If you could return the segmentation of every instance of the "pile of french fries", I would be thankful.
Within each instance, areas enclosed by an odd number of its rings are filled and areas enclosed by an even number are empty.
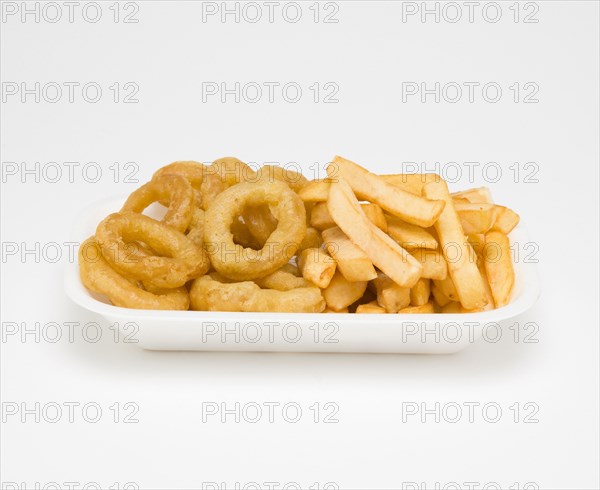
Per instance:
[[[304,250],[297,260],[303,277],[321,288],[328,312],[385,313],[467,313],[499,308],[509,303],[514,282],[514,272],[508,235],[519,222],[519,216],[511,209],[493,203],[489,190],[485,187],[450,193],[446,183],[438,174],[411,174],[377,175],[344,158],[336,157],[327,167],[328,178],[309,182],[297,192],[310,208],[310,226],[321,233],[324,247]]]

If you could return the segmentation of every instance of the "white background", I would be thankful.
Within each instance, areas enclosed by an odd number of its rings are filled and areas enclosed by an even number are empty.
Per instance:
[[[259,23],[210,16],[203,23],[201,2],[138,2],[137,23],[124,23],[113,20],[112,2],[102,3],[102,19],[88,23],[77,9],[70,24],[66,5],[58,23],[13,15],[2,21],[2,168],[2,316],[4,337],[12,321],[35,331],[37,323],[59,322],[65,336],[55,343],[18,334],[3,338],[1,355],[3,412],[1,470],[4,489],[13,481],[33,489],[37,483],[96,482],[102,488],[133,481],[142,489],[193,489],[214,481],[229,489],[252,482],[296,483],[303,488],[333,482],[344,488],[410,488],[407,482],[418,482],[424,488],[470,488],[496,482],[498,488],[522,488],[530,481],[545,489],[598,489],[598,133],[598,3],[548,1],[519,7],[519,23],[510,2],[501,2],[502,19],[495,23],[485,20],[479,7],[469,23],[467,5],[459,22],[447,22],[456,13],[446,10],[437,24],[432,16],[402,18],[402,2],[339,2],[334,24],[315,18],[310,2],[302,3],[302,18],[295,24],[283,19],[280,6],[270,24],[266,5]],[[69,242],[71,222],[79,209],[105,197],[129,193],[137,184],[115,181],[110,165],[137,162],[140,184],[159,166],[181,158],[208,161],[230,154],[250,162],[298,162],[311,177],[315,161],[322,165],[338,153],[379,172],[401,172],[403,162],[458,162],[465,173],[454,189],[486,184],[480,168],[495,161],[504,171],[498,182],[489,184],[496,200],[517,210],[536,244],[543,291],[537,306],[518,319],[521,335],[526,321],[540,325],[532,344],[506,329],[500,342],[481,342],[454,356],[232,354],[148,352],[114,339],[105,321],[69,303],[61,287],[68,250],[54,263],[51,244]],[[202,423],[202,403],[299,403],[304,413],[299,423],[287,423],[277,410],[275,423],[222,422],[215,416]],[[203,103],[202,82],[299,83],[304,92],[299,103],[287,103],[279,92],[254,104],[211,96]],[[503,411],[499,423],[486,422],[479,407],[471,424],[466,411],[458,423],[413,416],[402,422],[403,403],[496,403]],[[5,94],[9,83],[98,83],[104,90],[99,103],[87,103],[77,89],[71,104],[66,91],[57,103]],[[98,403],[104,411],[99,423],[86,423],[79,408],[70,424],[66,412],[57,424],[5,414],[16,403],[32,408],[35,403]],[[11,162],[51,170],[47,162],[97,162],[104,171],[98,183],[87,182],[78,170],[70,183],[66,172],[56,184],[36,175],[10,175]],[[471,104],[466,94],[456,103],[413,96],[402,102],[402,82],[481,83]],[[339,103],[314,103],[311,84],[337,83]],[[109,85],[137,83],[139,103],[115,103]],[[314,423],[310,405],[336,403],[338,423]],[[114,423],[110,405],[138,404],[137,423]],[[514,82],[538,84],[537,103],[514,102]],[[83,340],[81,325],[95,321],[103,325],[103,337],[97,344]],[[504,90],[497,104],[484,100],[480,87],[492,81]],[[533,161],[539,168],[532,183],[509,168]],[[73,343],[66,339],[65,322],[78,322]],[[533,423],[523,423],[526,402],[536,409]],[[480,162],[471,180],[464,162]],[[37,245],[47,256],[20,253]],[[536,23],[522,22],[537,6]],[[522,407],[518,422],[512,405]]]

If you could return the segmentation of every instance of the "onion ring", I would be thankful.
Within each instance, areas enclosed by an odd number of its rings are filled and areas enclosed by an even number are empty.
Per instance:
[[[206,248],[211,257],[214,268],[224,276],[235,280],[250,280],[266,276],[283,266],[297,251],[306,233],[306,218],[304,205],[300,197],[282,182],[239,183],[220,193],[206,213],[206,223],[204,236]],[[255,206],[261,204],[269,204],[278,221],[277,227],[260,250],[245,248],[234,243],[232,234],[230,230],[232,221],[237,218],[246,206]]]
[[[189,239],[197,245],[201,247],[203,246],[203,240],[205,217],[205,212],[201,209],[196,206],[193,210],[192,218],[186,234]]]
[[[78,256],[79,260],[80,276],[84,286],[94,292],[105,295],[116,306],[141,309],[162,310],[189,310],[189,296],[185,287],[151,292],[140,288],[132,281],[124,277],[114,270],[104,258],[99,245],[94,236],[81,243]]]
[[[285,266],[263,278],[253,280],[257,285],[263,289],[271,289],[281,291],[287,291],[293,289],[311,287],[311,283],[302,277],[299,277],[288,268]]]
[[[262,245],[267,241],[269,237],[277,227],[277,220],[272,214],[268,205],[263,204],[258,206],[248,206],[242,214],[244,221],[247,225],[248,229],[257,242]]]
[[[296,192],[299,192],[309,181],[301,173],[275,165],[263,165],[256,173],[259,180],[266,180],[270,182],[277,180],[286,183],[290,188]]]
[[[173,174],[180,175],[186,178],[193,188],[195,202],[197,206],[202,206],[202,201],[201,186],[205,178],[207,166],[195,161],[176,161],[157,170],[153,175],[153,179],[166,174]]]
[[[323,312],[325,305],[320,289],[316,287],[305,287],[282,291],[267,289],[262,289],[256,284],[250,281],[235,283],[222,283],[208,275],[195,280],[192,285],[190,292],[190,297],[192,309],[200,311],[226,311],[249,312],[293,312],[314,313]]]
[[[207,169],[207,173],[210,174],[217,175],[224,184],[226,188],[241,182],[256,181],[255,172],[249,165],[234,157],[225,157],[215,160]]]
[[[208,271],[210,264],[208,257],[204,250],[183,234],[165,224],[138,213],[127,212],[111,214],[98,225],[96,236],[104,257],[114,268],[136,279],[142,280],[156,287],[163,288],[173,288],[181,286],[191,279],[201,276]],[[126,259],[127,242],[140,241],[148,245],[160,255],[146,256],[131,256]]]
[[[148,206],[154,202],[161,201],[168,205],[169,209],[162,220],[162,222],[182,232],[186,230],[189,225],[192,218],[194,197],[192,186],[186,178],[180,175],[172,174],[163,174],[155,177],[149,182],[139,188],[130,195],[122,207],[121,212],[131,212],[142,213]]]

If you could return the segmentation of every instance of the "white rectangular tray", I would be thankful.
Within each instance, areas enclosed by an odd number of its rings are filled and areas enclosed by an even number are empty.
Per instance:
[[[539,297],[539,281],[535,264],[524,261],[522,252],[515,264],[516,279],[511,303],[503,308],[473,314],[420,314],[408,315],[259,313],[136,310],[117,307],[102,301],[86,289],[80,281],[77,262],[69,263],[65,278],[66,293],[73,301],[85,309],[98,314],[123,328],[123,335],[133,335],[139,347],[152,350],[313,352],[348,352],[426,354],[444,354],[457,352],[480,339],[484,330],[493,329],[529,309]],[[98,223],[107,215],[120,209],[124,198],[101,201],[82,212],[74,227],[73,240],[81,242],[93,234]],[[522,246],[529,241],[521,225],[510,234],[511,242]]]

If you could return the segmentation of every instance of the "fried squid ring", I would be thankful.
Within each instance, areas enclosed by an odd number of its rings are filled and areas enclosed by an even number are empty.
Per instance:
[[[258,312],[291,312],[314,313],[323,312],[325,305],[320,289],[316,287],[305,287],[282,291],[267,289],[261,289],[255,282],[224,283],[214,279],[210,274],[195,280],[192,285],[190,292],[192,310],[205,311]]]
[[[138,213],[127,212],[111,214],[98,225],[96,236],[104,257],[114,268],[123,273],[159,288],[175,288],[183,285],[188,281],[206,273],[210,265],[206,252],[182,233],[163,223]],[[159,255],[145,256],[130,256],[126,260],[127,242],[139,241],[146,244]]]
[[[281,181],[273,182],[241,183],[231,187],[218,195],[211,207],[206,211],[204,240],[214,268],[224,276],[235,280],[250,280],[266,276],[283,266],[297,251],[306,233],[306,217],[304,205],[300,197]],[[260,250],[245,248],[234,243],[231,227],[232,222],[241,214],[246,206],[255,206],[267,203],[278,221],[277,227],[269,237]]]
[[[169,209],[162,220],[162,222],[182,232],[186,230],[191,222],[194,209],[194,198],[192,186],[184,176],[172,174],[157,175],[149,182],[145,184],[132,193],[124,204],[121,210],[123,212],[131,212],[140,213],[154,202],[161,201],[168,205]]]
[[[196,161],[176,161],[157,170],[153,175],[153,179],[154,179],[162,175],[171,174],[179,175],[186,178],[193,188],[195,202],[197,206],[202,206],[202,198],[201,187],[204,181],[206,174],[206,166]]]
[[[139,309],[162,310],[189,310],[189,296],[185,287],[151,292],[140,288],[133,282],[124,277],[114,270],[104,258],[99,245],[95,237],[91,237],[80,246],[78,255],[81,280],[85,287],[94,292],[105,295],[116,306]]]

